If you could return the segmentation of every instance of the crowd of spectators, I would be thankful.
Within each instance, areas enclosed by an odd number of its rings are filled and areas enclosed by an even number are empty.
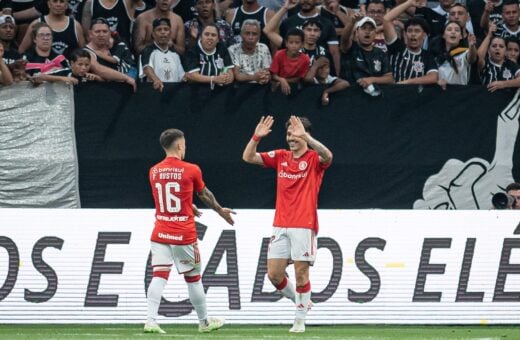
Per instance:
[[[244,82],[267,86],[288,96],[306,84],[323,86],[321,101],[326,106],[330,101],[330,94],[357,85],[373,96],[380,94],[378,84],[440,85],[444,90],[451,85],[483,84],[492,92],[500,89],[520,87],[520,67],[518,61],[520,54],[520,13],[518,0],[442,0],[434,3],[423,0],[30,0],[0,0],[0,84],[6,85],[25,80],[38,84],[45,81],[71,83],[113,81],[124,82],[136,89],[140,82],[151,82],[155,90],[162,91],[165,83],[187,82],[208,84],[211,88]]]

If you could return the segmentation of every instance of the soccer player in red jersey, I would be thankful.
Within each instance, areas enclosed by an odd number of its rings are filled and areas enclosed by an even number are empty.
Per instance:
[[[273,233],[268,251],[268,276],[273,285],[286,297],[292,300],[296,305],[295,320],[290,332],[298,333],[305,331],[305,319],[310,302],[311,292],[311,285],[309,279],[309,268],[315,260],[316,252],[316,235],[318,231],[317,204],[319,191],[325,170],[330,166],[333,155],[329,149],[310,135],[311,122],[306,118],[291,116],[286,125],[286,139],[290,150],[281,149],[267,152],[258,153],[257,148],[259,141],[270,133],[274,120],[272,116],[262,117],[256,128],[253,136],[245,148],[243,155],[243,160],[248,163],[276,169],[277,173],[277,185],[276,208],[273,226]],[[291,282],[286,279],[285,272],[286,268],[290,262],[294,262],[296,282],[296,290]]]
[[[145,333],[166,333],[159,326],[156,320],[160,304],[162,293],[167,282],[172,265],[174,264],[179,274],[183,274],[188,286],[189,297],[199,319],[199,332],[209,332],[223,326],[224,319],[207,317],[206,298],[200,275],[200,261],[194,217],[193,196],[194,191],[203,203],[217,212],[230,225],[235,224],[232,216],[235,212],[228,208],[221,207],[212,193],[205,185],[200,168],[196,165],[184,161],[186,150],[186,143],[183,132],[177,129],[167,129],[160,135],[160,143],[166,154],[165,159],[151,168],[149,174],[156,210],[155,214],[156,218],[155,225],[151,238],[153,277],[147,292],[148,312],[147,321],[144,327]]]

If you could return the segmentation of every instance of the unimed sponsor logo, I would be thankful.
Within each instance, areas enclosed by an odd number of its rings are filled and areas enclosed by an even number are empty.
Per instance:
[[[178,235],[180,236],[174,235],[173,235],[166,233],[159,232],[158,235],[159,238],[164,239],[179,241],[182,241],[183,239],[183,235]]]

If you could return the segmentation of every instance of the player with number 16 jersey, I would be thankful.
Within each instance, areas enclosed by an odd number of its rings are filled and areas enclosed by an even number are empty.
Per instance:
[[[154,229],[152,233],[151,240],[155,242],[173,244],[189,244],[194,243],[197,239],[193,209],[192,204],[194,192],[200,193],[205,187],[200,168],[196,165],[174,157],[166,157],[165,159],[151,168],[149,173],[149,177],[155,203],[156,211],[155,215],[156,219]]]

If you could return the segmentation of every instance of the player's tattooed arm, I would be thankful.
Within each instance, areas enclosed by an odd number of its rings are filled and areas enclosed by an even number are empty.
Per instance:
[[[333,157],[332,153],[327,147],[317,140],[313,138],[310,134],[307,134],[307,136],[306,140],[308,144],[311,148],[317,152],[320,158],[320,163],[324,163],[327,164],[331,162]]]
[[[309,146],[318,153],[319,157],[321,163],[327,164],[331,162],[333,157],[332,153],[327,147],[317,140],[312,137],[305,129],[304,126],[299,117],[291,116],[290,119],[290,126],[289,128],[292,134],[296,137],[301,138],[306,141]]]
[[[228,208],[223,208],[217,201],[215,197],[211,191],[206,187],[201,191],[201,192],[197,194],[200,200],[207,206],[215,211],[227,222],[231,225],[233,225],[234,221],[231,215],[236,213]]]

